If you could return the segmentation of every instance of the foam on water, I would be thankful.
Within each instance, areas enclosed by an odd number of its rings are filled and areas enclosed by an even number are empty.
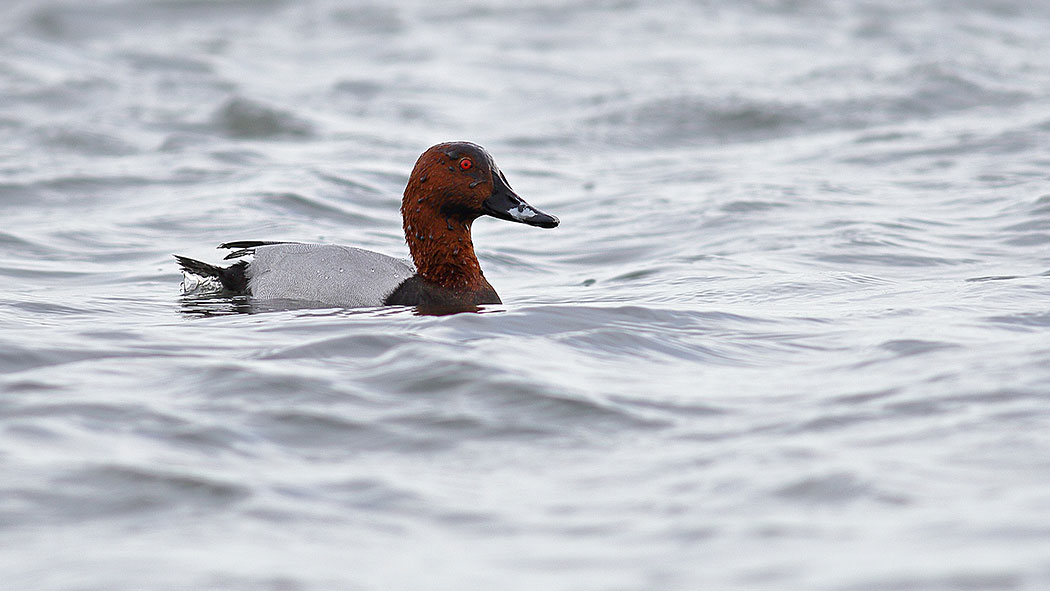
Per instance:
[[[1041,589],[1050,585],[1049,432],[1050,171],[1050,10],[1025,2],[841,2],[495,3],[479,4],[108,0],[89,4],[18,2],[0,8],[0,433],[0,565],[5,589],[734,589],[908,590]],[[217,262],[219,242],[254,239],[336,242],[406,257],[398,209],[406,177],[422,149],[447,140],[472,140],[489,148],[522,198],[563,221],[550,232],[485,218],[474,224],[474,242],[487,276],[507,303],[469,314],[426,316],[401,308],[320,309],[195,292],[182,296],[174,253]]]

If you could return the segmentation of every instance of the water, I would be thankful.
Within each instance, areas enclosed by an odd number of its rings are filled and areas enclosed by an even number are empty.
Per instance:
[[[391,3],[110,0],[102,2],[7,2],[0,9],[0,561],[4,589],[496,589],[989,590],[1050,588],[1050,154],[1050,8],[1029,2],[864,1]],[[487,276],[507,304],[475,314],[425,317],[404,309],[266,309],[233,300],[181,297],[173,252],[217,262],[219,242],[246,239],[333,241],[405,256],[397,207],[412,162],[430,144],[459,138],[486,145],[523,199],[563,220],[555,231],[481,219],[474,239]]]

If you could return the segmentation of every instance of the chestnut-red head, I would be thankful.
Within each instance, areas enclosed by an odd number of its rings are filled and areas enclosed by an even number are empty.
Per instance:
[[[559,224],[558,218],[535,209],[515,193],[489,153],[481,146],[468,142],[450,142],[432,146],[420,156],[411,174],[402,205],[402,212],[407,221],[419,206],[419,214],[428,208],[432,214],[436,210],[441,217],[468,223],[482,215],[488,215],[498,218],[546,228],[553,228]]]
[[[401,209],[406,238],[418,275],[408,280],[387,299],[389,303],[409,302],[457,308],[466,305],[498,304],[502,300],[484,277],[474,251],[471,236],[471,223],[482,214],[536,226],[551,228],[558,225],[559,220],[530,206],[514,192],[488,152],[480,146],[467,142],[451,142],[432,146],[419,157],[406,186]]]

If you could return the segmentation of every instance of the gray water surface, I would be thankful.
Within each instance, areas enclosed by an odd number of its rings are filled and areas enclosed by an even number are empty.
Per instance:
[[[286,590],[423,589],[972,591],[1050,587],[1050,4],[1015,1],[917,1],[421,2],[111,0],[6,2],[0,8],[0,565],[4,590],[203,589]],[[406,257],[398,209],[407,175],[420,151],[447,139],[486,145],[520,196],[563,221],[554,231],[483,218],[473,236],[486,275],[506,303],[475,314],[424,316],[407,309],[265,309],[244,301],[181,297],[173,252],[215,263],[220,241],[255,239],[337,242]]]

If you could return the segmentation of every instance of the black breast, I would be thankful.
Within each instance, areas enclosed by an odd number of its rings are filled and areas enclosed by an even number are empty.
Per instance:
[[[428,283],[417,273],[404,281],[384,300],[384,305],[400,305],[433,308],[450,309],[488,304],[502,304],[499,296],[486,280],[479,290],[471,291],[452,290]]]

